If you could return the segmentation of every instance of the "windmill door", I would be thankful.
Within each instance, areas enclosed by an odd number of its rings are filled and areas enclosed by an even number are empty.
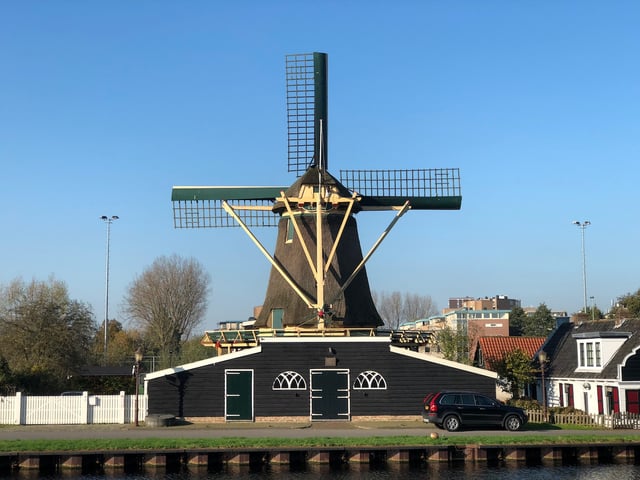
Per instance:
[[[225,370],[225,421],[253,421],[253,370]]]
[[[350,416],[349,370],[330,369],[332,370],[311,370],[311,421],[326,420],[349,420]]]

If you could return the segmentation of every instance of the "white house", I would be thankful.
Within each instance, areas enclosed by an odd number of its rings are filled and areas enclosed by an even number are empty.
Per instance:
[[[566,323],[559,326],[550,336],[542,347],[547,356],[544,372],[547,405],[551,407],[556,406],[571,406],[592,414],[606,414],[622,412],[640,413],[640,319],[626,319],[622,320],[603,320],[578,323]],[[537,394],[538,400],[542,401],[542,390]]]

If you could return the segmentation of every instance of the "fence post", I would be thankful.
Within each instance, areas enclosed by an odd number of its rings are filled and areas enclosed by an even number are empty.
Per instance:
[[[120,414],[119,423],[121,424],[125,424],[126,422],[126,412],[128,408],[128,404],[126,396],[124,391],[120,391],[119,396],[120,409]]]
[[[13,423],[17,425],[21,425],[22,417],[22,393],[20,392],[16,392],[15,397],[14,412],[14,416]]]
[[[88,419],[88,415],[89,405],[88,406],[89,399],[88,392],[83,390],[82,397],[83,400],[80,415],[81,420],[82,419],[83,424],[87,424],[89,423]]]

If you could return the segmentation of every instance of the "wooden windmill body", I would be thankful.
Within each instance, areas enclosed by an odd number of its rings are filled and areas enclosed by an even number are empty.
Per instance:
[[[176,228],[226,227],[238,226],[243,229],[271,264],[272,268],[263,306],[255,324],[255,328],[280,329],[375,328],[383,324],[372,299],[365,264],[401,216],[410,209],[459,209],[461,204],[459,170],[453,169],[384,170],[340,170],[340,181],[327,170],[327,54],[315,53],[286,56],[289,153],[289,170],[299,175],[290,187],[173,187],[174,224]],[[355,216],[360,212],[372,210],[395,210],[397,214],[364,256],[360,243]],[[264,226],[278,226],[277,246],[273,255],[266,250],[252,229]]]

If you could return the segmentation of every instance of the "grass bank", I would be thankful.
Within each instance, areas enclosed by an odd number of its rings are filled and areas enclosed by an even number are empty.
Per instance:
[[[449,445],[553,445],[620,443],[640,443],[640,435],[632,432],[624,432],[608,434],[597,434],[586,432],[559,436],[551,434],[547,435],[521,433],[516,435],[510,434],[494,436],[472,435],[474,434],[449,436],[444,433],[439,433],[439,438],[433,439],[426,435],[382,436],[358,438],[352,437],[270,438],[227,437],[211,438],[149,438],[135,439],[121,438],[117,439],[49,440],[0,440],[0,452],[95,451],[158,450],[182,449],[186,450],[199,449],[232,448],[273,449],[288,447],[297,448],[348,447],[428,446]]]

